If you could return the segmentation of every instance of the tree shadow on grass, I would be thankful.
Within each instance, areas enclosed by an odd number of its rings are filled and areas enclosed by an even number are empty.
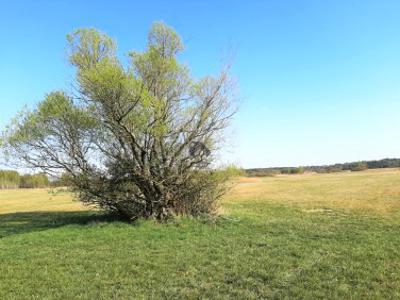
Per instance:
[[[51,229],[73,224],[80,225],[85,225],[94,222],[109,222],[120,221],[115,215],[98,212],[88,211],[84,211],[80,212],[23,212],[6,214],[0,215],[0,239],[9,236],[17,234],[26,233]]]

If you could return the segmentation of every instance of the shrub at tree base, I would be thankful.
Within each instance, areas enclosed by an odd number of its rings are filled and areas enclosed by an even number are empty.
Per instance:
[[[65,174],[73,190],[84,203],[97,205],[102,208],[114,211],[127,218],[154,217],[161,220],[173,214],[186,214],[195,215],[214,212],[218,198],[224,193],[226,176],[217,176],[211,167],[223,133],[234,112],[232,104],[232,85],[226,68],[216,77],[208,76],[199,80],[192,79],[187,67],[179,63],[177,57],[183,49],[181,39],[173,30],[161,23],[155,23],[149,33],[147,48],[145,52],[131,52],[129,66],[125,67],[117,58],[114,41],[106,35],[93,29],[80,29],[68,35],[69,51],[69,60],[76,69],[76,89],[71,93],[56,91],[48,94],[35,110],[22,112],[10,125],[4,136],[3,145],[9,159],[35,169],[40,169],[54,176]]]

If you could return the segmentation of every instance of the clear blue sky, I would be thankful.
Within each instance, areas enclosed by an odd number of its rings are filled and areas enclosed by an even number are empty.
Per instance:
[[[290,166],[332,163],[400,156],[400,1],[335,0],[329,1],[176,1],[40,1],[1,1],[0,15],[0,128],[4,126],[24,104],[31,106],[40,100],[45,93],[58,88],[68,88],[74,73],[65,60],[65,34],[79,27],[97,27],[117,40],[121,58],[131,49],[143,49],[148,29],[153,21],[162,20],[176,29],[183,37],[187,49],[181,60],[190,63],[194,75],[200,76],[217,71],[221,58],[232,47],[236,53],[233,71],[238,80],[242,103],[233,125],[228,149],[223,153],[224,160],[237,163],[244,167]]]

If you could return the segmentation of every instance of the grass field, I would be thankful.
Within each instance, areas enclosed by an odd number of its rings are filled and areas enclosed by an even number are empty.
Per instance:
[[[221,208],[222,216],[215,221],[209,220],[178,219],[162,225],[147,220],[133,225],[117,221],[94,210],[87,210],[65,193],[50,194],[45,190],[24,190],[0,191],[0,299],[138,299],[149,298],[196,299],[201,298],[224,299],[383,299],[400,299],[400,170],[389,169],[347,173],[340,173],[319,175],[314,174],[242,179],[222,202]]]

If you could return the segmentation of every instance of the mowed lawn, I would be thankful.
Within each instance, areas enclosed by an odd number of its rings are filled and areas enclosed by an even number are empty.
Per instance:
[[[46,190],[24,190],[0,191],[0,299],[200,299],[392,299],[400,298],[400,170],[389,169],[348,173],[295,175],[263,178],[242,178],[221,203],[221,216],[215,220],[207,219],[196,220],[185,218],[177,219],[165,224],[157,224],[151,221],[142,221],[132,225],[118,221],[93,209],[83,207],[66,193],[51,194]]]

